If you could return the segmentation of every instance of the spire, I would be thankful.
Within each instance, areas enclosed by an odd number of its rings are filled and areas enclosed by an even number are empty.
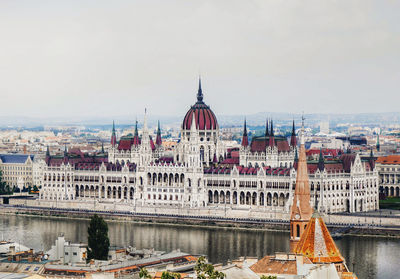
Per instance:
[[[213,163],[216,164],[218,163],[217,157],[215,152],[213,158]]]
[[[201,84],[201,78],[199,75],[199,86],[198,90],[197,97],[198,102],[202,102],[203,100],[203,96]]]
[[[312,263],[316,264],[321,263],[325,264],[327,263],[342,264],[340,269],[344,271],[348,271],[346,266],[344,264],[345,261],[330,234],[320,214],[317,211],[312,214],[310,219],[307,223],[305,231],[302,236],[294,252],[297,254],[302,254],[308,258]],[[348,277],[351,278],[356,278],[354,277]]]
[[[46,153],[46,157],[50,157],[50,152],[48,144],[47,146]]]
[[[268,120],[267,118],[266,121],[266,126],[265,135],[266,137],[269,136]]]
[[[104,143],[102,141],[102,145],[101,152],[103,155],[105,153],[104,148]]]
[[[273,121],[271,118],[270,130],[269,145],[270,147],[274,147],[275,145],[274,133],[273,128]]]
[[[134,133],[133,144],[136,146],[140,144],[139,140],[138,131],[138,122],[136,119],[135,124],[135,129]]]
[[[300,133],[300,144],[303,145],[305,144],[305,140],[304,135],[305,134],[304,121],[305,119],[303,114],[302,119],[302,125]]]
[[[162,143],[161,132],[160,125],[160,121],[158,121],[158,126],[157,130],[156,143],[157,145],[161,145]]]
[[[244,121],[244,127],[242,141],[241,145],[245,147],[247,147],[249,145],[247,131],[246,118]]]
[[[64,153],[64,157],[67,157],[67,147],[65,144]]]
[[[371,147],[369,161],[369,163],[372,171],[375,167],[375,160],[373,152],[373,150]]]
[[[321,171],[325,170],[324,169],[324,156],[323,158],[322,148],[320,148],[319,158],[318,163],[318,169]]]
[[[114,146],[115,146],[116,142],[116,137],[115,126],[114,119],[113,121],[112,133],[111,140],[111,145]]]
[[[380,145],[379,132],[377,135],[377,139],[376,148],[379,153],[380,150]]]
[[[292,133],[291,136],[290,145],[293,147],[297,146],[297,142],[295,128],[295,123],[293,119]]]
[[[291,233],[290,238],[291,248],[293,252],[305,228],[305,224],[309,221],[313,212],[312,208],[310,204],[310,190],[307,163],[303,132],[304,134],[304,117],[303,121],[301,133],[301,143],[299,153],[299,159],[297,168],[297,172],[295,190],[293,198],[293,202],[291,208],[290,225]]]
[[[274,136],[273,124],[273,120],[271,118],[271,127],[270,132],[271,136]]]
[[[190,137],[191,135],[191,137],[195,135],[193,134],[192,136],[192,132],[195,133],[197,132],[196,121],[195,117],[195,113],[192,113],[192,121],[190,126],[191,130]]]

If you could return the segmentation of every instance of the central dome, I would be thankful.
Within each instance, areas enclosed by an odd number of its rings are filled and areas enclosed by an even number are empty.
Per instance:
[[[217,120],[215,115],[212,111],[209,106],[206,105],[203,101],[203,97],[201,85],[201,81],[199,78],[199,87],[197,95],[197,101],[189,110],[186,114],[183,121],[182,130],[190,130],[192,122],[193,115],[194,113],[197,129],[200,130],[216,130],[218,125]]]

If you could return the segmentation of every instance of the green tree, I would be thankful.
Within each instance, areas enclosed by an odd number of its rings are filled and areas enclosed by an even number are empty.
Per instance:
[[[8,194],[12,194],[12,191],[9,186],[3,179],[3,174],[1,170],[0,171],[0,195]]]
[[[262,279],[277,279],[277,277],[275,276],[267,276],[263,275],[259,278]]]
[[[88,230],[88,260],[92,259],[101,260],[108,260],[109,243],[108,230],[108,226],[104,219],[96,214],[91,218]]]
[[[178,273],[173,273],[168,271],[164,271],[161,276],[161,279],[180,279],[181,277],[182,276]]]
[[[205,257],[201,256],[198,260],[196,264],[195,269],[197,276],[200,279],[207,279],[205,278],[214,279],[222,279],[226,277],[226,275],[222,272],[215,270],[213,265],[211,264],[206,263],[206,261]]]
[[[39,190],[37,186],[35,184],[33,187],[33,191],[36,192]]]
[[[139,277],[142,279],[150,279],[152,278],[150,274],[149,273],[146,268],[142,268],[139,273]]]

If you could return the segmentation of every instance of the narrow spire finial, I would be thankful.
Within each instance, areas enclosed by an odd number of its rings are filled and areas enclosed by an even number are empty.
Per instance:
[[[304,122],[305,121],[304,112],[302,115],[302,123],[300,139],[300,144],[303,145],[305,144],[304,133],[305,133]]]
[[[270,131],[270,135],[273,136],[274,136],[273,124],[273,120],[272,119],[270,120],[271,122],[270,126],[271,125]]]
[[[199,76],[199,86],[198,90],[197,97],[198,102],[202,102],[203,100],[203,96],[201,84],[201,76]]]

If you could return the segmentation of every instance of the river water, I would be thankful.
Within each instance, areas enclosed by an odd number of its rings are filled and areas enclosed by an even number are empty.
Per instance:
[[[243,230],[218,228],[203,228],[175,225],[147,224],[128,222],[108,222],[109,226],[110,245],[123,246],[130,245],[139,249],[153,247],[157,250],[168,251],[176,249],[193,254],[206,254],[212,263],[219,263],[242,256],[252,256],[261,257],[272,254],[276,251],[289,251],[289,233],[279,232]],[[350,269],[356,272],[359,278],[372,278],[387,279],[400,278],[400,239],[392,239],[369,237],[360,237],[346,236],[336,242]],[[20,216],[12,216],[0,215],[0,237],[18,242],[34,249],[48,251],[60,233],[64,233],[66,239],[75,242],[86,242],[88,221]]]

